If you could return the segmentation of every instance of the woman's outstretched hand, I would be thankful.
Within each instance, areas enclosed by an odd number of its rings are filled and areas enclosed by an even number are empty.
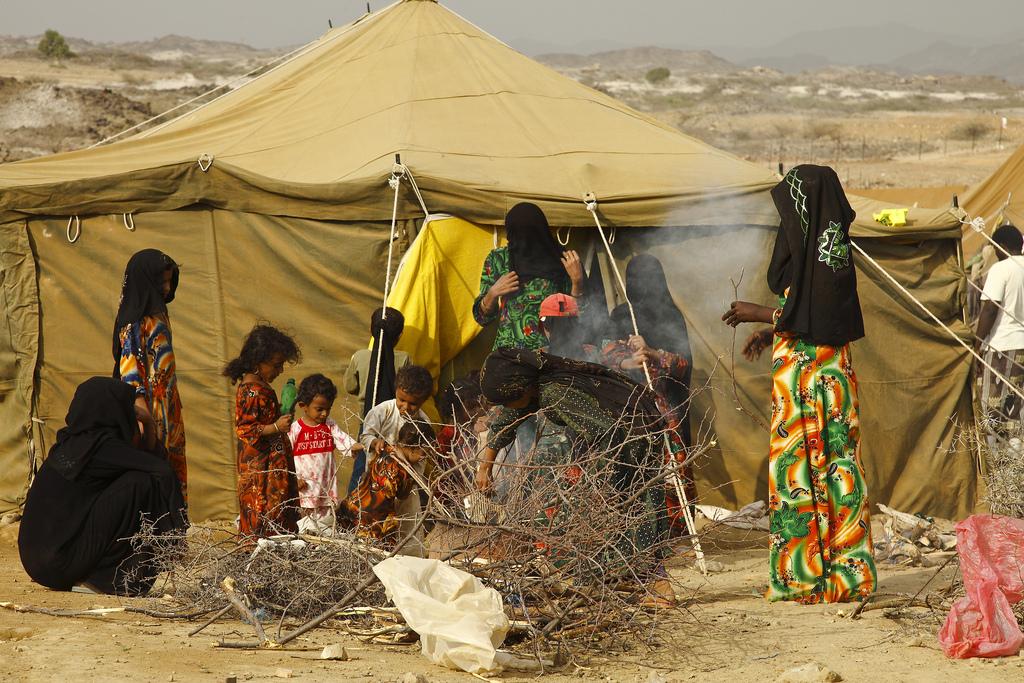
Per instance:
[[[759,358],[763,351],[771,346],[773,342],[774,330],[770,328],[766,328],[752,333],[747,339],[743,346],[742,353],[748,361],[753,361]]]
[[[735,327],[741,323],[756,322],[771,324],[773,314],[775,309],[744,301],[733,301],[730,306],[730,309],[722,316],[722,320],[730,326]]]
[[[573,296],[579,296],[582,294],[583,272],[582,264],[577,252],[572,250],[567,250],[562,253],[561,260],[562,264],[568,275],[572,284],[572,290]]]

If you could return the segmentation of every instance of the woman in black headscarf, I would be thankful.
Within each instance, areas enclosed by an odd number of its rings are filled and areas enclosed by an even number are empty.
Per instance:
[[[389,307],[385,309],[376,309],[372,315],[371,326],[373,345],[369,357],[366,375],[366,393],[363,404],[363,415],[367,413],[378,404],[395,398],[395,381],[397,370],[395,349],[404,329],[404,317],[399,310]]]
[[[663,487],[649,483],[662,473],[660,431],[663,426],[653,393],[624,376],[603,366],[554,356],[538,351],[499,348],[487,358],[481,371],[481,390],[487,400],[506,408],[490,426],[491,438],[483,453],[476,477],[477,488],[486,492],[491,486],[491,469],[498,451],[512,442],[518,422],[535,413],[567,429],[576,444],[595,456],[580,459],[594,476],[609,478],[612,486],[621,493],[620,500],[608,503],[626,505],[628,510],[619,511],[637,523],[603,549],[610,554],[603,559],[605,567],[621,566],[622,559],[640,556],[652,563],[647,569],[653,572],[667,536],[667,524]],[[654,587],[663,597],[671,594],[671,588],[660,584]],[[544,508],[559,507],[558,499]],[[549,467],[554,472],[565,467]],[[630,563],[634,570],[640,565]]]
[[[555,293],[571,293],[575,298],[583,294],[583,272],[577,252],[564,250],[553,237],[546,218],[540,208],[530,203],[519,203],[510,210],[505,219],[507,246],[491,250],[485,261],[480,282],[480,292],[473,306],[473,316],[482,327],[496,320],[499,324],[493,349],[506,348],[540,349],[548,345],[540,321],[540,306],[544,299]]]
[[[772,400],[773,406],[769,456],[770,580],[766,597],[771,600],[791,600],[808,603],[848,601],[868,596],[876,586],[866,485],[860,455],[857,383],[853,370],[849,343],[864,335],[848,229],[855,217],[835,172],[829,167],[803,165],[795,167],[771,192],[781,220],[768,273],[768,286],[779,298],[778,309],[741,301],[733,303],[722,319],[733,327],[743,322],[771,323],[774,328],[753,334],[743,352],[750,358],[756,358],[774,335]]]
[[[147,438],[155,428],[148,413],[135,405],[135,391],[127,384],[112,378],[92,377],[77,388],[63,427],[28,491],[18,541],[21,562],[31,579],[53,590],[69,590],[78,583],[94,591],[127,595],[143,595],[150,589],[158,571],[151,561],[153,548],[142,545],[133,547],[131,537],[145,524],[153,524],[152,534],[185,533],[184,504],[176,476],[165,459],[139,447],[145,439],[140,433],[137,420],[143,421]]]
[[[359,398],[362,405],[362,418],[375,406],[395,398],[397,370],[412,363],[408,353],[395,349],[404,330],[404,316],[398,309],[388,307],[375,309],[371,315],[371,329],[372,349],[359,349],[351,356],[344,378],[346,392]],[[365,470],[366,456],[364,452],[358,452],[354,458],[352,471],[348,487],[348,494],[353,492]]]
[[[689,418],[692,358],[685,319],[673,300],[662,264],[654,255],[638,254],[631,259],[626,269],[625,280],[627,297],[632,304],[639,336],[635,333],[628,305],[622,304],[614,309],[611,316],[619,340],[602,347],[602,362],[621,370],[639,383],[647,380],[642,366],[647,365],[662,414],[667,424],[671,456],[679,462],[684,462],[692,442]],[[673,484],[666,489],[671,526],[674,533],[687,533],[682,507]],[[690,505],[697,501],[691,464],[683,464],[683,485]]]
[[[114,362],[113,376],[135,387],[137,405],[152,415],[156,428],[155,438],[164,451],[179,481],[183,497],[187,498],[187,469],[185,453],[185,432],[176,377],[176,367],[167,304],[174,300],[179,278],[179,267],[169,256],[155,249],[145,249],[133,255],[126,266],[119,305],[113,330],[112,350]]]

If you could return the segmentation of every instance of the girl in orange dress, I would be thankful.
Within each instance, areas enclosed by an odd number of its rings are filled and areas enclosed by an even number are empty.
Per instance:
[[[296,363],[300,356],[299,348],[291,337],[269,325],[257,324],[246,338],[239,356],[226,365],[223,374],[238,383],[235,411],[235,428],[238,441],[237,457],[239,510],[239,530],[242,535],[260,537],[297,532],[297,485],[287,432],[293,417],[289,414],[281,415],[278,398],[271,384],[281,373],[285,362]]]

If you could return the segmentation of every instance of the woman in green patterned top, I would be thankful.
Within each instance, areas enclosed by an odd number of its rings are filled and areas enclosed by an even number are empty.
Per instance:
[[[506,214],[505,223],[508,246],[492,250],[486,258],[481,276],[480,293],[473,305],[473,317],[482,327],[498,319],[498,329],[493,349],[506,348],[541,349],[549,344],[539,322],[539,306],[547,296],[557,293],[570,293],[578,298],[582,294],[583,272],[577,252],[564,250],[552,236],[545,216],[539,207],[530,203],[519,203]]]

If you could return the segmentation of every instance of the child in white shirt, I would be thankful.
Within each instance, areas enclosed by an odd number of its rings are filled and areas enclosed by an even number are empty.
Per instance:
[[[298,388],[296,402],[297,416],[288,433],[292,448],[299,493],[299,532],[325,536],[333,531],[335,521],[334,510],[338,502],[337,485],[337,470],[334,458],[335,449],[350,457],[363,450],[363,446],[345,432],[329,417],[332,406],[337,394],[337,389],[331,380],[322,374],[314,374],[303,379]]]

